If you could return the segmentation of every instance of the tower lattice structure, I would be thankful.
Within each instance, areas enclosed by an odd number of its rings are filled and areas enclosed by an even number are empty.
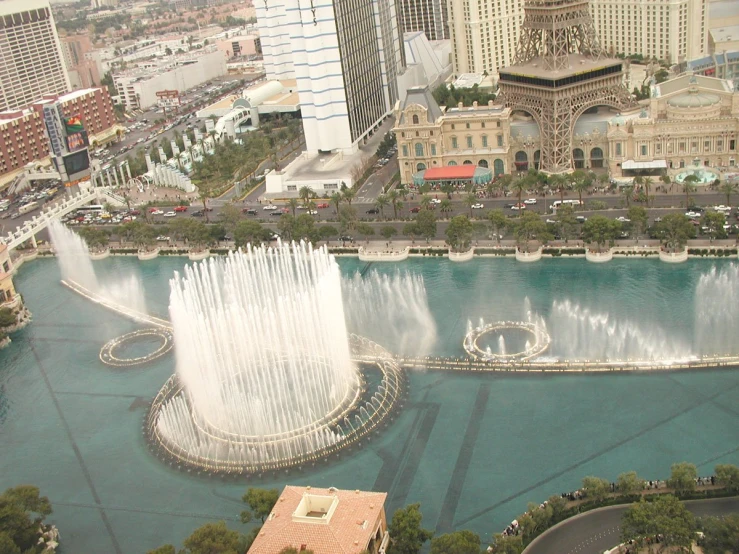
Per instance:
[[[572,138],[575,122],[586,109],[603,105],[612,107],[621,111],[636,106],[623,83],[622,60],[607,58],[600,47],[590,13],[588,0],[527,0],[524,8],[525,14],[517,51],[512,66],[500,70],[500,99],[510,108],[530,113],[539,124],[541,144],[540,170],[550,173],[564,173],[572,170]]]

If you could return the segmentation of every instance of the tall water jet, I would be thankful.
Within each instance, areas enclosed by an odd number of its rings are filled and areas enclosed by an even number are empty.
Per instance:
[[[177,372],[154,402],[147,422],[149,435],[180,461],[207,469],[243,473],[285,467],[317,458],[355,440],[385,417],[401,392],[399,368],[388,362],[390,355],[366,339],[352,339],[363,363],[384,359],[378,366],[384,377],[376,392],[364,398],[372,410],[362,405],[363,379],[352,358],[341,294],[341,278],[338,265],[325,247],[315,251],[310,245],[279,245],[274,248],[251,248],[190,266],[171,280],[170,312],[174,331]],[[361,416],[356,429],[341,424],[356,418],[358,409]]]
[[[554,331],[552,346],[553,353],[564,359],[573,360],[645,360],[680,360],[692,357],[690,349],[677,338],[669,336],[664,330],[654,325],[646,325],[627,320],[620,319],[605,312],[594,311],[567,300],[554,302],[549,319],[550,326]]]
[[[505,337],[501,334],[498,338],[498,354],[501,356],[506,356],[506,346]],[[527,349],[529,348],[529,344],[527,340]]]
[[[343,280],[343,292],[347,308],[347,323],[350,330],[374,339],[396,354],[408,356],[421,356],[430,353],[437,338],[436,324],[430,310],[424,282],[421,276],[398,272],[391,275],[386,275],[373,271],[363,278],[358,272],[353,278]]]
[[[732,264],[719,270],[714,266],[709,272],[702,274],[697,283],[694,297],[695,307],[695,330],[696,350],[703,355],[723,355],[736,354],[739,350],[736,345],[736,338],[739,331],[739,265]]]
[[[120,275],[110,279],[99,279],[94,268],[87,243],[82,237],[56,220],[52,220],[48,226],[52,243],[61,271],[64,280],[78,284],[93,293],[97,294],[114,303],[124,306],[140,313],[146,313],[143,287],[137,276],[132,274]]]
[[[60,267],[63,280],[73,281],[92,291],[98,292],[98,283],[90,255],[88,245],[82,237],[56,220],[52,220],[48,227],[52,244]]]

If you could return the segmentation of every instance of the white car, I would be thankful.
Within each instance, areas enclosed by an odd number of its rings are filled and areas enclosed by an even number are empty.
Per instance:
[[[616,220],[623,223],[627,223],[631,220],[623,216],[619,216],[621,217],[616,218]]]
[[[549,224],[556,224],[557,222],[556,220],[550,219],[546,219],[546,223]]]
[[[729,206],[721,205],[717,205],[719,206],[715,206],[712,208],[716,211],[725,212],[730,212],[732,208]]]
[[[174,217],[177,215],[176,212],[172,211],[167,211],[169,212],[164,213],[164,217]]]
[[[441,200],[440,200],[437,198],[433,198],[429,201],[433,204],[441,204]]]
[[[310,215],[318,215],[318,211],[316,210],[308,210],[306,213]]]
[[[472,209],[482,209],[484,208],[484,204],[480,203],[476,203],[471,206]]]
[[[152,216],[153,215],[164,215],[165,212],[162,210],[154,210],[150,212]]]
[[[685,217],[686,216],[691,219],[700,218],[701,216],[701,214],[697,212],[689,211],[685,213]]]
[[[263,210],[268,211],[266,210],[270,210],[273,211],[277,209],[277,206],[270,204],[263,206]]]
[[[531,205],[533,205],[537,203],[537,199],[535,198],[531,198],[524,200],[524,204]]]
[[[162,235],[159,236],[155,238],[157,239],[155,240],[160,241],[169,241],[170,239],[170,237]]]

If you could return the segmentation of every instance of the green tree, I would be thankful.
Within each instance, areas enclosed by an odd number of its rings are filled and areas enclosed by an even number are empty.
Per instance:
[[[45,517],[52,513],[51,505],[47,497],[41,496],[38,487],[27,485],[7,489],[0,497],[0,546],[8,550],[0,548],[0,552],[23,552],[24,554],[40,552],[41,548],[37,548],[41,528]]]
[[[451,533],[441,535],[432,539],[431,544],[431,554],[480,554],[481,548],[481,541],[479,536],[471,531],[467,530],[462,530]]]
[[[356,227],[356,231],[359,235],[364,237],[367,244],[370,236],[374,236],[375,232],[374,228],[369,224],[365,222],[360,222]]]
[[[340,229],[342,233],[350,233],[355,231],[358,223],[358,220],[356,208],[350,205],[346,205],[340,207],[339,214]]]
[[[494,534],[493,543],[491,546],[492,550],[492,554],[522,554],[524,547],[523,540],[520,535],[511,535],[511,536],[499,534]]]
[[[435,237],[437,232],[436,217],[433,211],[429,210],[422,210],[416,215],[415,220],[416,225],[419,235],[426,239],[427,243],[429,242],[431,238]]]
[[[388,531],[390,538],[390,543],[387,550],[388,554],[418,554],[423,544],[432,538],[434,532],[421,528],[422,515],[419,503],[409,505],[404,508],[396,510],[389,526]]]
[[[650,195],[650,191],[651,187],[654,183],[653,179],[648,176],[643,179],[643,185],[645,190],[647,201],[647,207],[649,207],[650,200],[651,196]]]
[[[349,206],[351,206],[351,204],[356,195],[354,189],[353,189],[348,188],[342,192],[343,200],[346,201]]]
[[[242,219],[242,214],[240,209],[236,205],[229,203],[221,208],[219,214],[219,218],[224,227],[230,232],[233,232],[237,225]]]
[[[726,238],[726,232],[724,229],[725,222],[725,217],[723,213],[711,211],[705,211],[701,218],[701,225],[706,228],[706,231],[712,241],[716,238]]]
[[[655,234],[660,240],[664,247],[670,252],[677,252],[682,251],[687,243],[687,240],[695,236],[695,229],[688,217],[680,213],[672,213],[663,217],[662,221],[656,224],[654,228]]]
[[[397,221],[398,216],[398,212],[399,208],[398,205],[400,202],[400,193],[396,190],[391,190],[387,195],[393,208],[394,217]]]
[[[674,546],[688,553],[693,540],[696,527],[694,517],[674,495],[662,495],[649,502],[645,501],[643,497],[637,502],[633,504],[624,512],[621,522],[621,542],[627,542],[631,541],[640,546],[652,543],[656,535],[662,535],[661,547]]]
[[[453,206],[452,202],[448,199],[443,199],[445,200],[442,200],[439,206],[439,211],[443,213],[445,213],[449,212],[453,210]]]
[[[492,226],[494,237],[497,243],[500,244],[500,238],[507,226],[509,221],[502,209],[496,209],[488,211],[487,217]]]
[[[726,195],[726,205],[729,206],[732,204],[730,202],[732,194],[736,193],[738,187],[736,183],[724,181],[719,187],[720,192]]]
[[[727,489],[733,491],[739,491],[739,467],[729,464],[720,464],[715,467],[715,472],[716,482]]]
[[[524,214],[515,225],[514,231],[519,247],[524,251],[528,252],[530,243],[534,239],[538,240],[541,244],[546,244],[552,237],[547,228],[546,224],[537,213],[528,212]]]
[[[386,241],[392,241],[392,238],[397,234],[397,230],[392,226],[387,225],[380,228],[380,233]]]
[[[694,491],[696,487],[697,469],[694,464],[687,462],[679,462],[671,465],[671,475],[667,482],[667,486],[673,489],[678,494],[682,494]]]
[[[251,510],[241,511],[241,519],[243,523],[248,523],[253,518],[259,518],[263,523],[272,510],[274,506],[277,502],[279,497],[279,492],[275,489],[268,489],[254,488],[250,487],[242,497],[242,501],[246,503]]]
[[[577,220],[574,214],[574,208],[570,205],[561,205],[557,210],[555,218],[557,231],[566,244],[574,234],[577,227]]]
[[[464,252],[468,251],[471,245],[473,231],[473,227],[472,223],[466,215],[460,215],[452,218],[446,230],[447,241],[453,252]]]
[[[215,183],[208,181],[204,181],[195,185],[197,189],[198,199],[202,202],[206,223],[209,222],[209,210],[207,204],[208,199],[213,198],[216,191]]]
[[[478,200],[475,194],[473,193],[469,193],[465,196],[464,201],[465,205],[468,207],[469,213],[469,218],[472,219],[473,215],[472,210],[472,206],[478,202]]]
[[[631,201],[634,196],[634,192],[635,188],[634,185],[626,185],[621,188],[621,193],[624,198],[627,208],[630,208]]]
[[[415,242],[415,237],[420,235],[417,223],[414,221],[405,224],[403,228],[402,234],[410,238],[413,245]]]
[[[591,499],[598,502],[604,499],[610,491],[610,483],[604,479],[592,476],[587,476],[582,479],[582,487],[586,498]]]
[[[730,514],[721,518],[715,517],[708,517],[699,519],[697,523],[699,528],[704,534],[704,538],[698,542],[703,550],[704,554],[720,554],[735,553],[739,552],[739,514]]]
[[[295,198],[291,198],[288,202],[288,205],[292,213],[292,215],[294,218],[296,214],[296,210],[299,205],[299,201]],[[306,188],[308,187],[304,187],[302,188]]]
[[[153,550],[148,551],[147,554],[176,554],[176,550],[174,546],[170,544],[167,544]]]
[[[420,207],[424,210],[431,210],[433,205],[431,196],[427,194],[423,194],[425,195],[422,195],[419,201]]]
[[[529,181],[524,177],[519,177],[511,182],[510,186],[510,190],[516,194],[517,196],[519,208],[519,217],[523,217],[524,210],[521,208],[522,204],[522,196],[525,191],[527,191],[530,185]]]
[[[7,327],[13,325],[15,325],[17,320],[15,315],[10,308],[0,308],[0,327]]]
[[[648,222],[648,214],[645,208],[641,206],[632,206],[628,211],[626,216],[630,221],[630,226],[634,233],[636,239],[645,232]]]
[[[208,523],[198,528],[183,542],[186,554],[240,554],[239,550],[242,539],[241,535],[237,532],[227,528],[225,522],[221,521],[215,523]]]
[[[639,477],[635,471],[630,471],[618,475],[616,486],[617,489],[621,494],[628,495],[638,494],[644,489],[645,481]]]
[[[597,214],[590,217],[583,225],[583,240],[587,243],[596,243],[599,253],[607,243],[611,247],[621,230],[621,223],[615,220]]]
[[[325,225],[318,228],[319,237],[323,240],[327,242],[333,238],[339,236],[339,231],[334,226],[330,225]]]
[[[592,184],[592,180],[589,174],[585,170],[579,169],[573,172],[571,177],[572,187],[578,194],[580,205],[584,205],[582,197],[583,193],[588,191]]]
[[[340,193],[336,192],[331,195],[330,200],[334,207],[337,214],[338,216],[340,209],[341,202],[342,200],[342,196]]]

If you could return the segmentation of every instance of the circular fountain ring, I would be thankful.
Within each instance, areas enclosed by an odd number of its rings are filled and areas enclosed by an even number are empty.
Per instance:
[[[127,367],[145,364],[159,358],[169,352],[173,346],[173,336],[170,330],[159,328],[150,328],[135,331],[123,335],[110,340],[100,350],[99,358],[104,364],[116,367]],[[120,357],[116,355],[116,351],[128,343],[133,343],[144,337],[155,337],[160,339],[161,343],[156,350],[144,356],[132,358]]]
[[[464,348],[468,355],[476,360],[494,362],[512,362],[525,361],[540,356],[549,348],[551,339],[548,333],[542,328],[534,323],[528,322],[508,322],[504,321],[490,323],[471,329],[465,336],[463,343]],[[524,351],[507,354],[494,353],[483,350],[478,344],[479,339],[486,335],[499,331],[513,330],[527,332],[535,339]]]
[[[148,444],[158,457],[181,469],[216,475],[235,475],[258,476],[268,472],[282,471],[291,468],[313,465],[355,445],[360,446],[363,440],[389,422],[392,415],[399,407],[406,390],[405,374],[393,356],[377,344],[363,337],[350,335],[352,359],[359,366],[376,368],[382,376],[374,394],[368,397],[363,389],[365,381],[359,372],[357,388],[350,391],[331,413],[318,418],[307,426],[284,433],[260,437],[229,434],[229,436],[211,434],[212,429],[203,428],[194,416],[183,386],[176,374],[170,377],[153,401],[144,423],[144,432]],[[176,410],[185,406],[188,410],[177,414],[188,416],[190,421],[180,422],[194,432],[191,438],[197,442],[208,441],[217,445],[206,453],[189,451],[186,444],[176,443],[165,435],[160,426],[160,419],[167,410]],[[285,455],[293,442],[310,440],[318,434],[325,437],[330,435],[333,439],[308,452],[294,455]],[[247,451],[254,454],[249,461],[234,459],[234,450]]]

